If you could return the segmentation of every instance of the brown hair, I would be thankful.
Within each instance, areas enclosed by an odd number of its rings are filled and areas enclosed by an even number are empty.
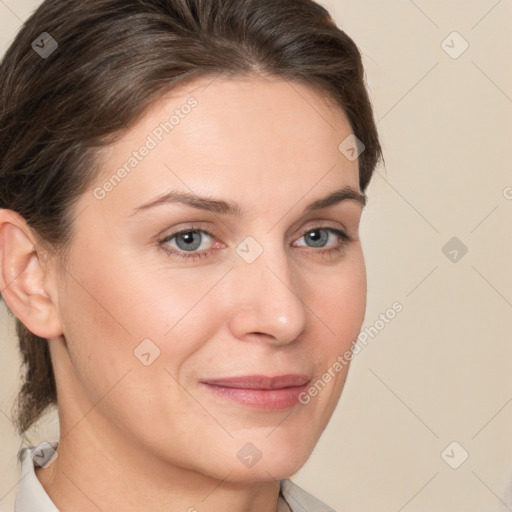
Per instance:
[[[202,75],[221,73],[232,76],[265,73],[303,82],[321,91],[343,109],[357,138],[366,146],[359,158],[360,189],[364,192],[379,160],[383,158],[370,100],[366,89],[361,54],[352,39],[338,27],[323,7],[310,0],[46,0],[27,20],[6,52],[0,64],[0,207],[16,211],[25,219],[41,242],[63,254],[69,245],[72,232],[71,208],[79,196],[85,192],[97,172],[99,150],[115,141],[117,135],[131,127],[158,97],[186,79]],[[15,425],[22,436],[50,405],[57,403],[56,385],[47,341],[30,332],[19,320],[15,319],[25,376],[15,406]]]

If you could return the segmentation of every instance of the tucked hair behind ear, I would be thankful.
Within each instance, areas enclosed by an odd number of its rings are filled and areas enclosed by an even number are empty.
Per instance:
[[[203,75],[276,75],[308,84],[331,99],[346,113],[354,133],[366,146],[359,158],[360,189],[364,191],[382,154],[370,101],[366,88],[361,54],[352,39],[337,26],[323,7],[310,0],[47,0],[25,22],[0,63],[0,207],[17,211],[46,245],[63,257],[72,237],[73,220],[69,212],[81,194],[85,192],[98,171],[100,149],[114,142],[118,136],[134,124],[154,101],[184,80]],[[23,434],[58,397],[47,340],[30,333],[17,318],[16,327],[25,375],[15,408],[15,420],[19,433]],[[40,40],[45,31],[59,45],[44,59],[31,44]]]

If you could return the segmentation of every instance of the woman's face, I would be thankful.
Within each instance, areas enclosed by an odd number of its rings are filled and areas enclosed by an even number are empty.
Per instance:
[[[348,369],[346,353],[359,333],[366,306],[366,278],[364,260],[358,234],[362,205],[356,198],[359,191],[358,161],[347,157],[338,147],[352,132],[345,114],[307,86],[279,79],[218,78],[204,77],[161,98],[136,126],[105,152],[101,173],[75,206],[74,235],[65,270],[55,286],[63,337],[52,340],[61,415],[61,439],[84,438],[120,461],[137,455],[218,478],[236,481],[259,481],[289,477],[305,463],[334,410],[344,385]],[[332,204],[313,209],[307,207],[341,189],[353,194],[340,194]]]

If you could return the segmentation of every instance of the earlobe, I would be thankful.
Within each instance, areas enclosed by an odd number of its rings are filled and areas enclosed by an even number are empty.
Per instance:
[[[62,328],[57,308],[52,298],[45,288],[45,268],[35,247],[32,230],[21,216],[12,210],[0,209],[0,288],[2,296],[12,313],[32,332],[40,337],[49,339],[62,335]]]

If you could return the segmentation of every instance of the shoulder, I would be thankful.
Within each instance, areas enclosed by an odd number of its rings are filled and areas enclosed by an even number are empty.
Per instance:
[[[281,481],[281,492],[293,512],[336,512],[335,510],[306,491],[289,479],[285,479]]]
[[[21,460],[21,477],[17,488],[14,508],[9,512],[23,512],[31,510],[36,510],[39,512],[59,512],[55,505],[48,496],[35,474],[35,470],[37,466],[41,466],[45,467],[56,455],[57,442],[50,443],[45,442],[35,446],[29,446],[21,450],[20,458]]]

